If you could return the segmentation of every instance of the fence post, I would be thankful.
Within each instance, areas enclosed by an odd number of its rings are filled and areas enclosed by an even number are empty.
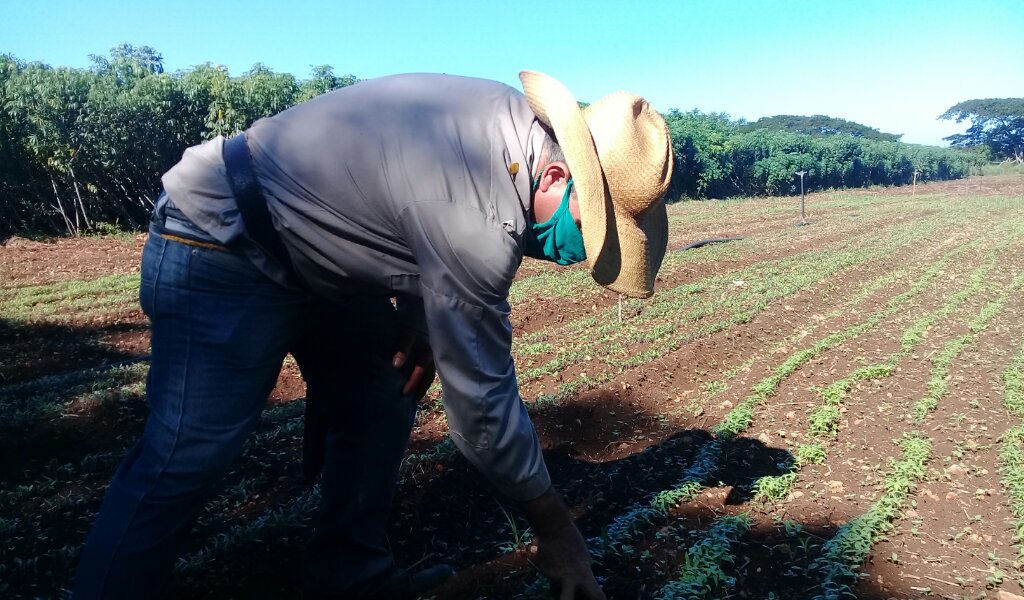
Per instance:
[[[808,172],[801,170],[794,173],[800,177],[801,203],[801,218],[800,225],[806,225],[805,208],[805,196],[804,179],[804,175]]]

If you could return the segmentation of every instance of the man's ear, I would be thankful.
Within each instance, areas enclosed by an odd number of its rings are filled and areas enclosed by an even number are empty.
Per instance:
[[[560,161],[556,161],[546,165],[538,187],[540,191],[545,192],[554,184],[566,185],[571,176],[567,163]]]

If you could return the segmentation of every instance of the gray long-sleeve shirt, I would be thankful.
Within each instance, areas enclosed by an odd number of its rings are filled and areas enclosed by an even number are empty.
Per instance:
[[[519,395],[511,353],[512,336],[507,295],[520,261],[533,171],[545,134],[520,91],[493,81],[441,75],[416,74],[369,80],[322,96],[256,123],[247,133],[255,173],[297,274],[312,290],[327,297],[366,293],[402,294],[422,299],[423,317],[443,387],[444,402],[452,438],[464,455],[510,498],[523,501],[539,496],[551,485],[537,437]],[[232,242],[245,231],[224,173],[221,139],[187,150],[181,162],[164,175],[163,183],[174,204],[199,227],[224,244]],[[252,258],[272,277],[281,278],[273,265],[256,255]]]

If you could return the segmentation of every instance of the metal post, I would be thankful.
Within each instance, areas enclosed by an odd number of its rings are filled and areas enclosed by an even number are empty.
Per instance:
[[[805,201],[804,180],[804,176],[807,172],[802,170],[795,173],[800,177],[801,201],[801,225],[806,225],[805,210]]]
[[[916,182],[920,171],[915,170],[913,173],[912,197],[916,197]]]

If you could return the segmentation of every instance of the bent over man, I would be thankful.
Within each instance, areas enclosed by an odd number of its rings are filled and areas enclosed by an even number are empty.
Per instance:
[[[396,569],[385,533],[396,477],[414,418],[415,404],[437,369],[451,436],[460,451],[501,493],[520,504],[536,535],[538,568],[568,597],[602,598],[583,539],[551,483],[535,432],[519,394],[511,352],[508,291],[524,255],[567,264],[586,260],[597,283],[629,296],[649,297],[667,245],[667,217],[663,201],[673,164],[665,121],[641,98],[621,91],[581,108],[566,87],[543,73],[521,72],[524,93],[495,81],[439,75],[401,75],[360,82],[259,121],[242,135],[191,148],[167,174],[143,257],[140,303],[152,322],[152,363],[146,387],[150,412],[144,433],[114,476],[77,570],[75,598],[150,598],[161,590],[206,493],[237,456],[256,423],[287,352],[292,351],[329,426],[323,448],[322,501],[305,566],[306,593],[315,598],[410,598],[441,583],[452,572],[445,565],[410,574]]]

